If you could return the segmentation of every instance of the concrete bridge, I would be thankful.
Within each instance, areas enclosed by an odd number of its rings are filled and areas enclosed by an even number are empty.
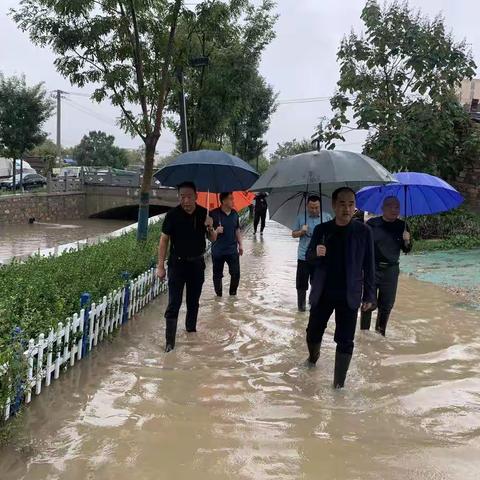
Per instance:
[[[49,181],[48,189],[49,193],[63,193],[74,192],[83,193],[85,198],[85,216],[89,218],[137,219],[140,190],[140,185],[142,181],[142,175],[136,172],[131,172],[97,168],[88,168],[78,177],[67,176],[54,178]],[[177,204],[177,194],[174,188],[163,187],[154,179],[152,185],[150,204],[150,214],[155,215],[164,213]]]

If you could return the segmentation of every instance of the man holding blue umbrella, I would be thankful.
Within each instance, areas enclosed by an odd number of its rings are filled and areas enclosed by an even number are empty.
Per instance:
[[[399,264],[400,252],[409,253],[412,248],[410,233],[404,221],[399,219],[400,211],[400,202],[395,196],[385,197],[383,204],[383,215],[370,219],[367,223],[372,229],[374,238],[375,256],[377,298],[378,311],[375,329],[381,335],[385,336],[388,321],[395,302],[399,275],[400,271]],[[361,312],[361,330],[370,330],[372,311]]]

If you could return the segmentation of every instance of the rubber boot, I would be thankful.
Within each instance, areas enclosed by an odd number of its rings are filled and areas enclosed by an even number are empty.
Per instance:
[[[389,317],[389,313],[379,311],[377,317],[376,325],[375,330],[383,336],[387,335],[386,334],[386,329]]]
[[[307,365],[311,367],[315,366],[320,354],[320,351],[321,343],[317,343],[307,342],[308,349],[309,353],[309,356],[307,360]]]
[[[371,324],[372,312],[370,311],[368,312],[362,312],[361,315],[361,319],[360,326],[361,330],[370,330]]]
[[[237,294],[238,287],[239,285],[240,277],[235,275],[231,277],[229,291],[229,295],[232,296],[236,296]]]
[[[215,292],[218,297],[222,297],[223,291],[222,278],[214,278],[213,280]]]
[[[344,387],[346,377],[349,367],[351,361],[352,355],[350,354],[341,353],[337,351],[335,356],[334,379],[333,386],[336,390]]]
[[[175,347],[176,334],[178,319],[174,318],[167,318],[166,321],[166,341],[165,352],[167,353],[173,350]]]
[[[298,311],[303,312],[307,311],[306,310],[306,299],[307,291],[305,290],[297,290],[297,295]]]

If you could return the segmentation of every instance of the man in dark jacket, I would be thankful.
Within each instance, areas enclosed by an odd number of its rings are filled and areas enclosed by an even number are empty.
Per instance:
[[[336,350],[334,378],[333,388],[343,388],[354,347],[354,338],[359,306],[365,311],[373,308],[375,300],[374,251],[372,230],[361,222],[352,220],[355,210],[355,193],[349,188],[343,187],[336,190],[332,196],[332,205],[335,215],[334,220],[318,225],[315,229],[307,253],[306,258],[315,265],[310,297],[311,309],[307,332],[307,344],[309,352],[308,364],[313,367],[319,358],[322,339],[329,319],[334,311],[336,325],[334,339],[337,345]]]
[[[409,253],[412,248],[410,233],[405,222],[399,219],[400,211],[400,203],[396,197],[389,197],[384,200],[382,216],[370,219],[367,223],[373,231],[375,250],[376,282],[378,311],[375,330],[384,337],[390,313],[395,303],[399,274],[399,264],[400,252]],[[370,330],[372,311],[362,312],[361,321],[361,330]]]

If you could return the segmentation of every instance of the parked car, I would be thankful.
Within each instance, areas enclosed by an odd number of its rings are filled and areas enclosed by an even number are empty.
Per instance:
[[[47,182],[46,178],[38,174],[34,173],[27,173],[23,175],[23,187],[25,190],[29,190],[46,186]],[[13,190],[13,177],[11,177],[1,182],[0,183],[0,188],[8,190]],[[15,184],[16,189],[21,188],[20,179],[20,175],[15,175]]]

